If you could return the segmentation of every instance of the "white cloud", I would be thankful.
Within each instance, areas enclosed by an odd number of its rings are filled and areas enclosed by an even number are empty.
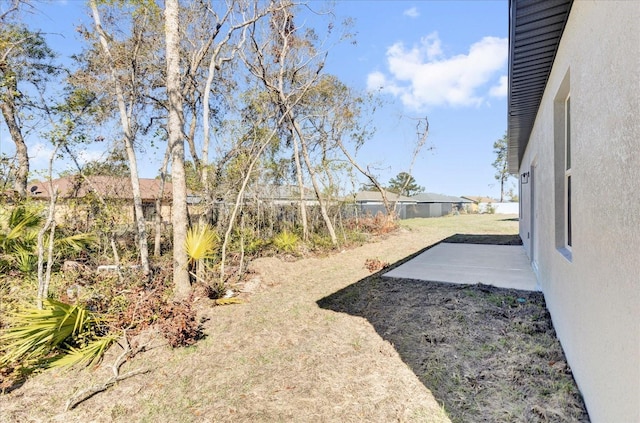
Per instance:
[[[37,179],[44,180],[48,172],[50,158],[54,151],[53,145],[41,142],[36,143],[28,146],[30,172],[29,177],[31,179]],[[54,159],[54,170],[56,166],[56,162]]]
[[[38,143],[30,147],[29,148],[29,158],[30,164],[32,168],[37,168],[48,167],[48,163],[54,150],[52,144]]]
[[[441,42],[437,32],[434,32],[425,37],[421,38],[421,42],[425,49],[427,56],[428,61],[435,60],[435,59],[443,54],[441,46]]]
[[[104,159],[104,151],[92,150],[80,150],[77,155],[78,162],[82,165],[84,165],[90,162],[102,160]]]
[[[30,169],[32,173],[29,177],[37,179],[45,179],[48,172],[49,165],[49,161],[54,150],[53,145],[41,142],[38,142],[29,146],[29,150]],[[82,166],[92,161],[104,160],[105,152],[98,150],[85,149],[76,152],[77,161]],[[53,169],[54,176],[60,171],[65,170],[75,172],[77,169],[70,159],[59,150],[58,156],[54,158]]]
[[[387,49],[387,63],[389,75],[378,72],[370,73],[368,80],[368,89],[379,89],[382,85],[383,91],[399,97],[406,106],[416,109],[423,109],[429,106],[447,105],[452,106],[478,106],[484,102],[484,96],[499,92],[497,87],[487,94],[485,85],[494,78],[496,73],[502,70],[506,63],[508,46],[506,38],[486,37],[471,45],[467,54],[461,54],[449,57],[444,57],[438,33],[433,33],[421,39],[420,44],[407,48],[401,43],[396,43]]]
[[[506,97],[508,94],[508,76],[504,75],[500,77],[498,84],[492,87],[489,92],[490,95],[496,97]]]
[[[413,18],[416,18],[420,16],[420,14],[416,7],[413,7],[408,9],[403,12],[403,15]]]
[[[384,74],[380,72],[374,72],[369,74],[367,78],[367,89],[370,91],[379,91],[392,94],[392,95],[397,96],[402,95],[402,89],[392,82],[389,82]]]
[[[386,85],[386,78],[384,74],[380,72],[371,72],[367,77],[367,86],[369,91],[375,91],[380,89],[384,89]]]

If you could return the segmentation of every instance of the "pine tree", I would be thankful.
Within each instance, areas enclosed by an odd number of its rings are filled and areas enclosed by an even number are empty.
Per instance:
[[[424,187],[418,185],[414,177],[406,172],[401,172],[394,178],[390,179],[388,189],[390,191],[397,194],[407,196],[411,196],[419,193],[424,192]]]
[[[508,145],[507,134],[506,131],[502,138],[495,141],[493,147],[496,158],[492,165],[496,170],[495,179],[500,182],[500,203],[504,202],[505,192],[505,184],[511,175],[508,170]]]

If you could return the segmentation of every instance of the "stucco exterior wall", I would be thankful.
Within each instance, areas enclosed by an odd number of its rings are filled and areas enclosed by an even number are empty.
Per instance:
[[[64,199],[57,202],[55,210],[55,219],[58,224],[68,224],[73,221],[80,224],[85,223],[90,228],[94,225],[91,217],[93,214],[89,211],[88,206],[81,204],[73,204]],[[134,212],[133,205],[128,203],[122,204],[108,198],[107,202],[112,207],[111,212],[114,224],[121,224],[125,225],[134,223]],[[171,221],[171,205],[164,202],[161,206],[162,221],[167,223]],[[48,207],[48,200],[42,200],[42,207],[46,210]],[[150,203],[144,203],[144,206],[154,206]],[[151,220],[146,223],[153,223],[155,220]],[[190,207],[190,213],[195,211]]]
[[[640,422],[640,1],[574,1],[519,173],[533,171],[528,184],[522,184],[520,197],[522,214],[520,232],[525,248],[533,261],[557,332],[593,422]],[[571,99],[572,223],[572,243],[570,259],[557,248],[556,188],[554,168],[554,101],[567,75]],[[533,207],[531,201],[532,186],[534,193]]]

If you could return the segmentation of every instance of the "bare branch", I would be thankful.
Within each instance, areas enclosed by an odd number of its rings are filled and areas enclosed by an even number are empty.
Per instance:
[[[413,151],[409,168],[407,172],[408,175],[412,175],[412,170],[416,160],[420,152],[426,143],[428,137],[429,129],[429,125],[428,116],[423,118],[412,118],[417,120],[416,127],[416,144]],[[407,177],[402,186],[401,192],[405,192],[406,189],[412,178]]]
[[[113,376],[102,383],[94,385],[88,388],[75,393],[66,403],[65,407],[65,411],[69,411],[81,403],[95,395],[106,390],[120,381],[142,374],[150,372],[150,369],[139,369],[131,371],[121,375],[119,370],[123,364],[145,348],[143,346],[132,350],[125,330],[123,334],[124,347],[122,352],[116,359],[113,364],[109,366],[113,372]]]

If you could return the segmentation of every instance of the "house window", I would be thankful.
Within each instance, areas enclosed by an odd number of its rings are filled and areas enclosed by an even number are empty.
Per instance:
[[[572,144],[571,121],[571,102],[569,76],[568,71],[559,88],[554,101],[554,150],[555,224],[555,238],[557,250],[570,261],[572,260],[573,228],[572,214],[575,207],[574,195],[575,189],[575,180],[572,173]]]
[[[143,203],[142,207],[143,211],[143,215],[146,222],[151,222],[155,220],[156,212],[155,204],[153,203]]]

